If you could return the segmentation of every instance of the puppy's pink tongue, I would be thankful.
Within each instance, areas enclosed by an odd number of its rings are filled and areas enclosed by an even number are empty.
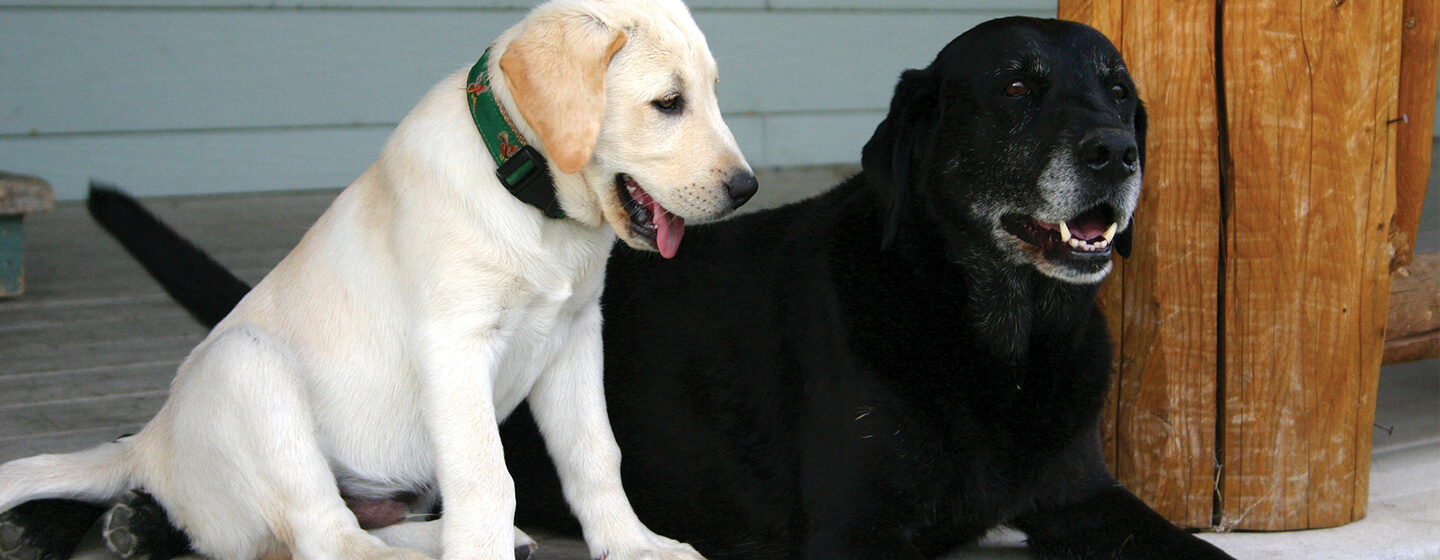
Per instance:
[[[656,240],[658,249],[663,257],[667,259],[674,257],[678,250],[679,245],[683,236],[685,223],[683,218],[671,214],[656,203],[652,208],[652,222],[657,228]]]

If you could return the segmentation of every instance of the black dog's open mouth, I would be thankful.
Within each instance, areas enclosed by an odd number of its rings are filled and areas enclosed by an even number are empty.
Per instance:
[[[1067,254],[1081,256],[1108,256],[1111,250],[1111,244],[1119,227],[1112,208],[1102,205],[1069,219],[1055,223],[1050,223],[1019,214],[1008,214],[1001,218],[1001,224],[1004,229],[1024,242],[1042,249],[1047,254]]]
[[[684,232],[685,222],[683,218],[673,215],[657,202],[630,176],[622,173],[616,175],[616,187],[620,202],[630,218],[630,231],[638,237],[651,242],[664,258],[672,258],[676,253]]]

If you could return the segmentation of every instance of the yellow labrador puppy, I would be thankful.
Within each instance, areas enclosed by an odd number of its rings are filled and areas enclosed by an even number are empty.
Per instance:
[[[0,512],[33,499],[58,497],[110,502],[133,487],[150,491],[204,555],[224,560],[290,556],[300,559],[414,559],[423,553],[389,546],[360,527],[344,498],[373,499],[437,490],[444,494],[442,551],[444,559],[513,559],[514,488],[503,459],[496,425],[525,399],[530,402],[593,556],[611,560],[700,558],[689,546],[653,534],[637,519],[621,487],[618,452],[603,403],[599,297],[608,253],[617,235],[629,245],[674,255],[686,221],[723,218],[753,194],[756,183],[716,105],[717,70],[703,36],[679,0],[558,0],[542,5],[495,41],[474,69],[447,77],[399,124],[376,163],[342,194],[295,248],[190,355],[180,368],[163,409],[139,434],[86,451],[21,459],[0,466]]]

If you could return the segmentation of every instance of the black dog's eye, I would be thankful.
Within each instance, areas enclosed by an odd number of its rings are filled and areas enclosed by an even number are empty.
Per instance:
[[[1019,97],[1025,95],[1030,91],[1028,86],[1022,81],[1016,80],[1011,83],[1004,88],[1005,94],[1012,97]]]
[[[663,113],[670,114],[674,114],[679,112],[683,109],[684,101],[682,97],[678,94],[674,94],[652,102],[652,104],[655,108]]]
[[[1123,85],[1117,84],[1110,87],[1110,96],[1117,100],[1121,100],[1126,99],[1129,95],[1128,90]]]

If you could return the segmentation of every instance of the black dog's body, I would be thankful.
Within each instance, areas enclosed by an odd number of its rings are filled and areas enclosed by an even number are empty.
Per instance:
[[[1108,269],[1111,228],[1094,250],[1070,251],[1046,236],[1054,206],[1083,233],[1108,219],[1127,227],[1138,189],[1136,146],[1143,148],[1144,114],[1112,46],[1093,30],[1075,24],[1014,18],[985,24],[950,44],[930,68],[905,73],[887,118],[865,149],[863,174],[812,200],[691,230],[679,255],[668,262],[621,247],[611,257],[603,303],[608,409],[622,453],[625,489],[642,520],[659,533],[691,543],[710,559],[916,559],[936,557],[1005,523],[1026,532],[1033,551],[1046,558],[1229,559],[1228,555],[1162,519],[1107,474],[1100,451],[1098,422],[1107,385],[1110,349],[1104,320],[1094,305],[1096,281]],[[519,410],[503,430],[518,497],[517,523],[565,526],[567,514],[534,429]],[[1084,175],[1058,189],[1043,179],[1061,161],[1079,161]],[[126,245],[153,243],[169,231],[116,231]],[[192,279],[229,276],[211,263],[182,260],[179,266],[206,269]],[[1019,242],[1007,237],[1018,211],[1030,222]],[[1124,251],[1127,230],[1114,243]]]
[[[611,285],[628,287],[606,292],[607,372],[607,404],[623,453],[626,490],[647,523],[714,558],[929,558],[979,537],[997,524],[1045,518],[1049,511],[1116,488],[1099,455],[1098,421],[1106,387],[1109,353],[1104,320],[1093,307],[1094,287],[1066,285],[1026,272],[1004,288],[949,261],[946,243],[931,236],[902,237],[903,251],[880,251],[880,202],[860,176],[817,200],[698,231],[677,266],[660,266],[645,255],[618,249],[610,264]],[[1023,333],[984,329],[981,317],[1031,315]],[[1022,364],[992,348],[1029,345]],[[1100,541],[1130,537],[1131,525],[1123,535],[1088,535]],[[727,286],[718,293],[692,288],[699,284]],[[527,487],[526,473],[516,473],[518,488]],[[1023,335],[1025,343],[996,339]]]

